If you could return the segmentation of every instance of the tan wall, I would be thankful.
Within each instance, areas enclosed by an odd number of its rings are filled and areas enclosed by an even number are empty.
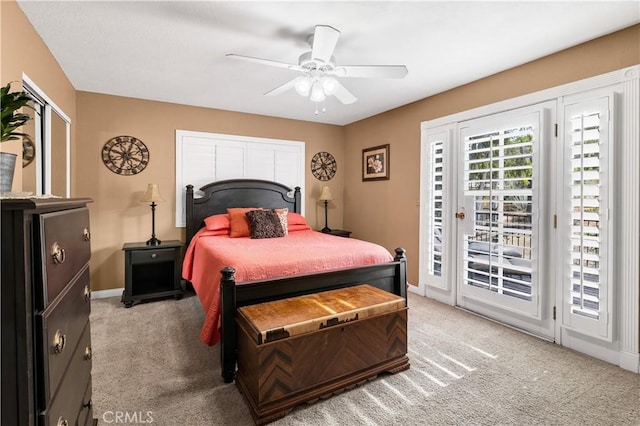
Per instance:
[[[419,200],[420,152],[420,128],[421,122],[459,112],[619,69],[640,63],[640,24],[629,28],[480,80],[368,119],[346,126],[345,140],[347,169],[345,177],[344,208],[344,227],[354,232],[355,237],[375,242],[391,249],[399,245],[407,249],[409,271],[408,278],[411,283],[418,284],[419,208],[415,203]],[[361,182],[360,162],[363,148],[379,145],[390,143],[390,181]]]
[[[71,159],[72,181],[71,190],[73,196],[74,192],[75,136],[76,106],[76,91],[51,53],[17,4],[14,0],[1,0],[0,5],[0,18],[1,22],[0,37],[0,81],[3,86],[10,81],[22,82],[23,72],[33,80],[65,113],[71,120]],[[13,191],[20,191],[22,187],[21,148],[22,143],[18,142],[20,157],[17,162]],[[12,84],[12,90],[20,90],[20,84]]]
[[[51,54],[15,2],[11,0],[0,2],[1,35],[0,76],[2,82],[21,79],[24,71],[71,117],[71,150],[72,196],[89,196],[96,200],[92,206],[93,252],[92,266],[94,290],[123,286],[123,267],[122,242],[143,241],[149,237],[150,219],[149,207],[137,201],[149,182],[158,182],[167,201],[157,209],[157,233],[160,239],[184,239],[183,232],[173,227],[174,207],[172,203],[175,171],[174,132],[178,129],[306,141],[307,164],[314,152],[326,150],[334,154],[338,162],[338,173],[330,184],[335,199],[329,214],[329,225],[334,228],[343,227],[352,231],[355,237],[376,242],[391,250],[398,246],[406,247],[409,259],[409,282],[418,282],[419,182],[420,122],[640,63],[640,25],[635,26],[504,72],[342,128],[305,122],[80,92],[76,92]],[[117,176],[105,168],[100,159],[100,148],[110,137],[127,134],[141,138],[151,150],[151,163],[145,171],[133,177]],[[361,149],[387,143],[391,145],[390,181],[361,182]],[[315,201],[323,185],[311,176],[307,169],[306,214],[311,225],[319,230],[323,225],[323,207]]]
[[[302,141],[306,142],[306,216],[310,225],[316,229],[324,227],[324,209],[317,201],[323,184],[312,176],[308,167],[311,158],[316,152],[326,150],[334,155],[338,163],[337,175],[328,183],[335,197],[334,206],[329,212],[329,223],[336,228],[342,226],[343,208],[342,196],[344,177],[343,127],[336,126],[151,101],[83,92],[77,92],[78,118],[78,143],[76,148],[77,164],[77,194],[94,198],[94,203],[90,206],[92,226],[92,289],[97,290],[122,287],[124,283],[124,255],[121,250],[124,242],[146,241],[151,235],[151,216],[149,204],[138,202],[149,183],[157,183],[166,202],[160,202],[156,210],[156,235],[160,240],[177,239],[184,241],[184,228],[175,228],[175,130],[186,130]],[[101,159],[101,148],[109,139],[119,135],[129,135],[140,139],[150,149],[150,162],[145,170],[134,176],[117,175],[106,168]]]

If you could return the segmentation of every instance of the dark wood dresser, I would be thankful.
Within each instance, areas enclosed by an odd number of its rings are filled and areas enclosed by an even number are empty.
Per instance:
[[[1,325],[1,394],[1,425],[42,425],[65,426],[94,424],[91,399],[92,393],[91,381],[90,292],[89,260],[91,255],[90,242],[89,211],[86,205],[92,200],[85,198],[71,199],[1,199]]]

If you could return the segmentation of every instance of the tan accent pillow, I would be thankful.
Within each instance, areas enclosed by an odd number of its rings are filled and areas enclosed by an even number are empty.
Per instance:
[[[250,227],[249,222],[246,216],[246,212],[257,210],[263,210],[260,208],[255,208],[227,208],[227,214],[229,215],[230,233],[230,238],[245,237],[250,237]]]
[[[278,215],[284,235],[288,235],[288,208],[282,208],[280,209],[274,209],[275,211]]]

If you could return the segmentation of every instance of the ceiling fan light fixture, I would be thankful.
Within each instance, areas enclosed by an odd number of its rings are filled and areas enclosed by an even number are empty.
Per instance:
[[[294,87],[298,94],[302,96],[307,97],[309,94],[312,87],[312,83],[310,78],[306,76],[299,76],[301,77],[297,77],[295,83],[294,82]]]
[[[327,98],[323,89],[323,85],[319,81],[315,81],[312,86],[311,89],[310,100],[313,102],[321,102],[323,101]]]
[[[337,82],[334,78],[326,76],[322,78],[322,85],[324,92],[327,96],[332,95],[334,94],[337,88]]]

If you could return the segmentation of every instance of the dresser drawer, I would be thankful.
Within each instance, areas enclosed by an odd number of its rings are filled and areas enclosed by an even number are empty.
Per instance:
[[[60,297],[41,314],[37,315],[37,322],[39,326],[38,335],[41,339],[40,354],[42,358],[41,393],[41,401],[47,401],[55,394],[66,369],[79,343],[82,334],[89,319],[90,309],[89,286],[89,269],[87,265],[78,277],[68,288],[64,290]],[[80,350],[85,351],[84,346]]]
[[[92,396],[92,384],[90,379],[85,392],[82,402],[82,407],[78,417],[77,424],[79,426],[93,426],[93,414],[92,407],[93,409]]]
[[[141,250],[131,251],[131,259],[133,264],[138,264],[174,261],[174,254],[175,250],[171,248],[167,249],[159,249]]]
[[[58,391],[51,402],[40,414],[40,425],[57,426],[66,420],[69,426],[76,424],[78,419],[83,417],[83,410],[87,410],[89,402],[86,398],[87,388],[90,384],[91,380],[91,357],[86,352],[86,347],[90,345],[90,327],[88,322],[81,337],[80,344],[76,347],[71,359],[71,363],[63,378]]]
[[[37,298],[37,307],[43,309],[51,303],[64,288],[71,279],[89,262],[91,254],[90,245],[89,210],[85,208],[79,208],[40,215],[41,255],[43,266],[43,294]]]

